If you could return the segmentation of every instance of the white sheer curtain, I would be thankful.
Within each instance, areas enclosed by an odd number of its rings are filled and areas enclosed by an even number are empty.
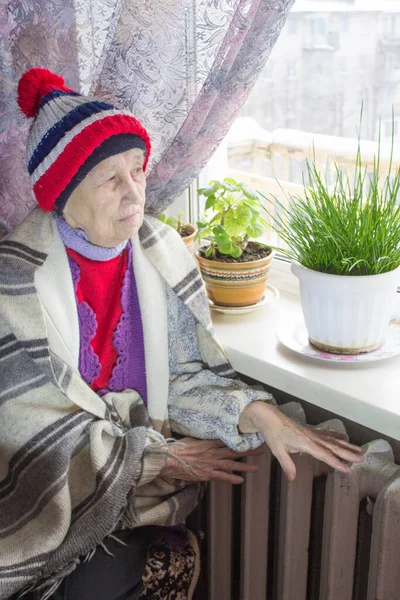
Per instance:
[[[84,0],[35,0],[28,2],[14,1],[0,6],[0,31],[7,31],[0,42],[0,58],[5,66],[5,75],[0,84],[0,220],[13,228],[32,206],[29,183],[23,158],[27,124],[18,112],[15,99],[16,84],[21,73],[30,66],[42,66],[62,73],[71,87],[101,96],[122,107],[127,107],[147,126],[152,138],[153,148],[148,185],[147,211],[157,213],[169,205],[198,174],[225,135],[247,97],[279,34],[294,0]]]

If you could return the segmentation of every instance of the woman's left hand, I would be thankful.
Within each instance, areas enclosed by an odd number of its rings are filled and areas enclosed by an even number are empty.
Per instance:
[[[330,431],[318,430],[312,430],[295,422],[284,414],[276,407],[262,401],[255,401],[247,406],[242,413],[239,422],[239,428],[242,433],[248,433],[261,432],[267,445],[280,464],[288,480],[293,481],[296,476],[296,467],[289,454],[302,452],[310,454],[315,458],[342,472],[349,472],[349,467],[342,461],[351,462],[363,462],[364,458],[360,455],[362,449],[345,441],[343,434]]]

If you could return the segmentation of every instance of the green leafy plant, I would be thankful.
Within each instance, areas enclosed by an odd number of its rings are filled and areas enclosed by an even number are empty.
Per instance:
[[[177,217],[168,216],[164,213],[160,214],[157,218],[162,222],[170,226],[174,229],[181,235],[185,228],[187,224],[184,220],[186,216],[184,212],[179,212]]]
[[[202,219],[197,222],[198,231],[195,238],[208,240],[210,244],[205,252],[207,258],[215,258],[218,250],[221,254],[229,255],[235,258],[240,257],[245,250],[251,238],[258,238],[264,233],[267,223],[261,215],[262,207],[258,193],[250,187],[231,178],[226,178],[222,180],[212,180],[207,187],[197,189],[198,193],[206,198],[205,213]]]
[[[362,161],[359,139],[354,178],[352,181],[346,171],[344,174],[338,165],[334,163],[334,183],[330,185],[317,168],[315,157],[307,162],[306,172],[308,180],[304,185],[304,197],[296,195],[286,195],[286,203],[272,196],[277,209],[273,214],[268,211],[271,226],[286,244],[287,248],[279,248],[279,252],[284,253],[293,260],[310,269],[325,273],[341,275],[370,275],[388,272],[400,266],[400,207],[397,202],[400,188],[400,172],[399,167],[392,173],[393,139],[392,135],[392,148],[388,173],[383,179],[380,175],[380,140],[378,146],[378,156],[374,158],[372,172]]]

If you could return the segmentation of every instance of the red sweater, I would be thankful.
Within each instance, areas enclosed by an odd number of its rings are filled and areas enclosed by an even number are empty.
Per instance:
[[[119,255],[112,259],[105,261],[94,261],[85,257],[71,249],[67,247],[67,254],[78,264],[80,271],[80,277],[76,290],[76,297],[79,302],[86,302],[96,315],[97,325],[96,333],[91,342],[92,349],[98,357],[101,367],[100,374],[90,387],[96,391],[107,387],[112,371],[117,359],[117,352],[113,344],[113,335],[122,313],[121,298],[121,289],[123,280],[127,267],[128,254],[126,249]]]

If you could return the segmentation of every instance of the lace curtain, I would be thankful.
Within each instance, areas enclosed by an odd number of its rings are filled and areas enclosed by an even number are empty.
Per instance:
[[[245,101],[279,34],[294,0],[98,0],[0,0],[0,221],[10,228],[14,228],[34,205],[25,164],[25,147],[28,122],[19,112],[16,101],[16,85],[21,73],[33,66],[46,67],[64,76],[69,86],[86,94],[93,93],[131,110],[149,130],[153,144],[147,195],[147,211],[156,215],[170,204],[198,174],[227,132],[232,122]]]

